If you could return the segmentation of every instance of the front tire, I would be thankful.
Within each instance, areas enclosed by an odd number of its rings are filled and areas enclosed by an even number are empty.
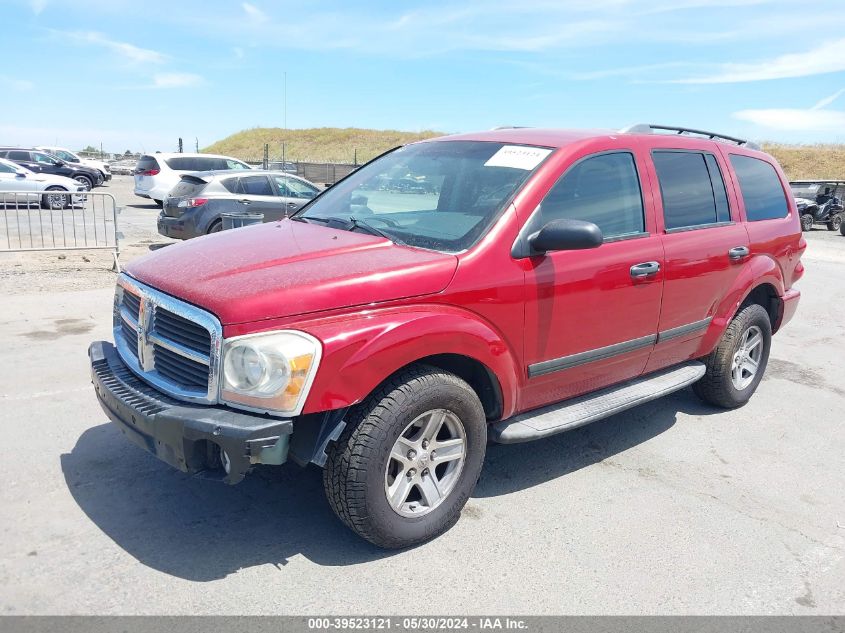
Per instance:
[[[483,407],[473,389],[459,377],[435,367],[420,365],[408,369],[390,379],[361,404],[349,411],[347,425],[337,442],[331,446],[324,472],[324,488],[330,505],[341,521],[363,538],[382,548],[402,548],[422,543],[443,533],[455,524],[479,477],[486,449],[487,429]]]
[[[73,179],[84,186],[86,191],[91,191],[94,185],[92,179],[85,175],[76,175]]]
[[[801,217],[801,225],[802,231],[806,232],[812,230],[814,219],[811,214],[803,214]]]
[[[70,196],[56,193],[46,193],[42,195],[41,207],[44,209],[60,210],[70,206]],[[51,186],[46,189],[47,192],[55,192],[59,191],[64,192],[66,190],[58,186]]]
[[[771,325],[767,311],[759,304],[751,304],[743,308],[732,320],[715,350],[705,358],[706,373],[700,380],[693,384],[693,390],[705,402],[727,409],[738,408],[748,402],[761,381],[767,365],[771,344]]]
[[[841,230],[842,226],[842,214],[836,214],[827,222],[827,226],[828,230],[833,231]]]

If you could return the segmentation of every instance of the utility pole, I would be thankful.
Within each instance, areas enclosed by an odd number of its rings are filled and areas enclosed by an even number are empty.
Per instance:
[[[198,137],[195,137],[195,152],[198,153],[199,153],[198,144]]]
[[[178,139],[178,153],[183,153],[183,140],[180,136]]]

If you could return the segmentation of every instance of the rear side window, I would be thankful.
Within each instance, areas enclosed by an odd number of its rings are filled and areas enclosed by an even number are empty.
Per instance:
[[[275,196],[276,194],[266,176],[252,176],[248,177],[240,177],[240,193],[251,195],[268,196]]]
[[[669,230],[709,225],[730,220],[730,216],[724,183],[717,163],[712,155],[695,152],[669,151],[653,151],[653,158],[659,181],[663,204],[665,228]]]
[[[550,221],[561,219],[574,219],[592,222],[599,226],[605,239],[644,232],[644,218],[641,192],[633,155],[625,151],[589,157],[571,167],[555,184],[541,203],[531,220],[530,232],[537,231]]]
[[[153,170],[159,170],[160,166],[155,158],[151,156],[143,156],[137,161],[135,169],[135,173],[139,173],[146,172]]]
[[[31,159],[30,153],[26,151],[13,151],[8,152],[8,158],[11,160],[17,160],[30,161]]]
[[[230,178],[222,180],[221,183],[229,192],[236,193],[238,186],[238,177],[233,177],[235,178]]]
[[[730,154],[730,160],[738,179],[746,210],[746,216],[749,221],[756,221],[786,217],[788,213],[788,206],[780,180],[773,166],[766,161],[745,156]]]

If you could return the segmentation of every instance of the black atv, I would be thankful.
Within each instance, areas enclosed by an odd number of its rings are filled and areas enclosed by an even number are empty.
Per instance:
[[[831,231],[840,230],[844,236],[842,220],[845,212],[842,199],[845,194],[845,181],[804,180],[791,182],[790,184],[801,219],[801,226],[803,231],[810,231],[814,224],[824,224]]]

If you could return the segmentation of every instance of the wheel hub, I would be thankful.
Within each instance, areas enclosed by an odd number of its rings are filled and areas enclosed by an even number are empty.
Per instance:
[[[410,422],[396,440],[390,454],[386,468],[384,489],[388,502],[394,511],[403,516],[419,516],[430,512],[442,503],[452,491],[460,478],[466,456],[466,437],[463,424],[455,413],[445,409],[436,409],[424,413]]]

